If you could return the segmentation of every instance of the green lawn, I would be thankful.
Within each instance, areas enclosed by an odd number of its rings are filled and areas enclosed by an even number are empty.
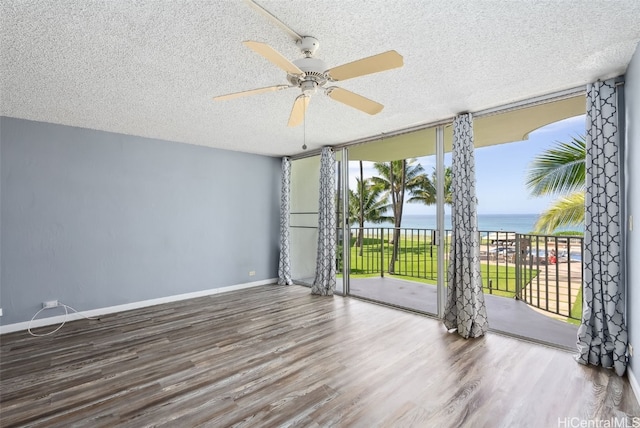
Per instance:
[[[406,239],[401,237],[399,252],[395,265],[394,277],[431,284],[436,284],[437,276],[437,247],[431,244],[430,239],[421,238]],[[392,256],[393,246],[385,236],[385,239],[365,238],[363,244],[362,255],[360,255],[360,249],[354,246],[355,238],[351,239],[350,264],[352,277],[362,277],[379,276],[381,271],[384,270],[384,275],[389,275],[389,262]],[[487,263],[481,263],[481,272],[485,293],[514,298],[516,290],[516,267]],[[538,271],[534,270],[528,274],[534,278]],[[445,259],[445,276],[448,263]],[[449,253],[446,247],[445,253]]]

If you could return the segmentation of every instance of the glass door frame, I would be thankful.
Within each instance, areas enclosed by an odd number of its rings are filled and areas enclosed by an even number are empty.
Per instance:
[[[438,273],[437,280],[437,315],[441,320],[444,316],[444,311],[446,299],[445,279],[446,275],[445,268],[445,249],[446,235],[444,219],[445,215],[444,204],[445,197],[444,190],[444,177],[445,173],[444,158],[444,126],[440,125],[436,127],[436,220],[437,224],[436,228],[437,242],[437,269]]]
[[[445,213],[444,206],[444,125],[435,126],[436,133],[436,193],[436,230],[435,236],[437,248],[437,314],[432,314],[443,319],[446,299],[445,278],[445,248],[446,236],[444,218]],[[350,242],[351,234],[349,220],[349,197],[349,166],[348,145],[341,149],[340,171],[341,181],[340,186],[341,197],[342,222],[339,226],[342,234],[342,263],[343,267],[342,276],[343,285],[342,290],[344,296],[350,295],[350,256],[351,250],[350,245],[344,245]]]
[[[342,264],[343,268],[342,273],[342,288],[341,293],[336,293],[345,296],[350,295],[349,283],[350,261],[350,235],[349,212],[349,171],[348,148],[343,146],[341,149],[339,165],[340,189],[341,196],[340,200],[341,204],[339,208],[341,212],[337,217],[342,220],[342,224],[338,225],[339,231],[335,231],[342,234]]]

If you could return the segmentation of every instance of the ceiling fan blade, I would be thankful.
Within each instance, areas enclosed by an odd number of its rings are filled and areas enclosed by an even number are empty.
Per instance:
[[[341,88],[335,87],[328,87],[326,93],[329,97],[346,105],[362,111],[371,115],[374,115],[380,112],[384,107],[383,105],[362,96]]]
[[[305,113],[309,103],[310,97],[304,94],[298,96],[294,102],[294,104],[290,114],[288,125],[290,127],[294,127],[299,125],[304,119]]]
[[[255,89],[233,93],[214,97],[213,100],[216,101],[227,100],[241,97],[246,96],[268,92],[273,92],[289,88],[294,86],[282,85],[273,86]]]
[[[294,64],[277,51],[267,44],[254,41],[244,41],[243,44],[262,56],[283,70],[290,74],[304,74],[304,72]]]
[[[358,60],[327,70],[327,73],[332,81],[340,81],[369,74],[380,72],[403,66],[403,57],[394,50],[393,50]]]

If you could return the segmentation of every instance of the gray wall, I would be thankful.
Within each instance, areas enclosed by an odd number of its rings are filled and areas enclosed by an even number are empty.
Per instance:
[[[640,334],[640,266],[638,262],[640,258],[640,171],[638,167],[640,163],[640,44],[639,44],[628,67],[624,84],[625,97],[626,142],[625,146],[626,160],[625,164],[626,178],[625,182],[626,190],[626,211],[627,215],[633,216],[633,230],[628,232],[627,239],[627,321],[629,332],[629,343],[633,345],[635,353],[630,362],[630,367],[636,377],[640,375]]]
[[[56,299],[80,310],[95,309],[277,277],[280,185],[280,159],[97,131],[3,117],[0,121],[1,159],[1,299],[4,315],[0,320],[4,324],[28,321],[46,300]],[[49,316],[59,315],[58,309]]]

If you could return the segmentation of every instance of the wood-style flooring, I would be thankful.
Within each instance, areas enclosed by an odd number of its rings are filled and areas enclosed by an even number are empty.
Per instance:
[[[305,287],[264,286],[104,316],[99,320],[82,320],[69,323],[53,336],[38,338],[19,332],[0,336],[0,425],[46,427],[144,427],[148,426],[195,427],[349,426],[366,427],[568,427],[570,421],[620,421],[640,415],[640,409],[626,378],[618,378],[612,371],[577,364],[570,353],[491,333],[483,338],[468,340],[447,332],[438,320],[350,298],[312,296]]]

